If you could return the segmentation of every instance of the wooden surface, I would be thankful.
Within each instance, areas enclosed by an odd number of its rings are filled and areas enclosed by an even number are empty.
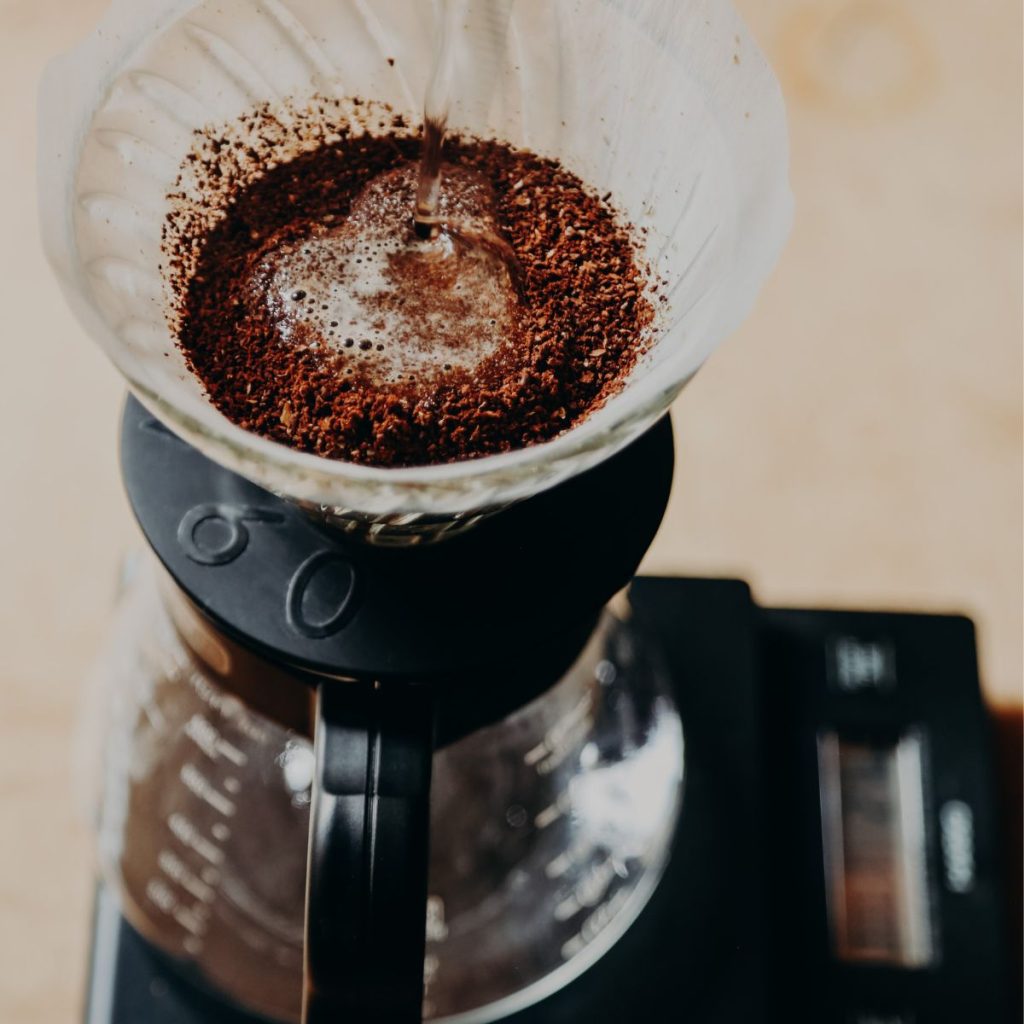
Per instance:
[[[675,410],[680,452],[675,496],[664,528],[645,565],[650,571],[744,575],[763,601],[960,609],[977,618],[987,693],[1004,705],[1021,698],[1021,15],[1018,0],[775,0],[740,5],[781,76],[790,107],[797,220],[791,243],[755,314],[697,378]],[[4,497],[0,535],[2,654],[0,658],[0,1021],[12,1024],[64,1024],[76,1018],[85,963],[91,856],[88,834],[74,814],[73,728],[83,673],[103,634],[120,553],[135,542],[116,476],[115,443],[121,384],[63,307],[36,242],[34,199],[34,90],[44,61],[88,30],[105,4],[100,0],[0,0],[0,226],[0,292],[5,324],[0,450]]]

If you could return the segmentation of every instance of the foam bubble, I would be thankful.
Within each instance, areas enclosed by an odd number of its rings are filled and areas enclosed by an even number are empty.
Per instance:
[[[411,166],[388,172],[371,181],[354,203],[344,224],[300,243],[283,246],[266,257],[259,278],[267,283],[266,298],[284,340],[310,344],[311,337],[355,363],[372,377],[388,383],[403,379],[429,380],[457,370],[470,371],[513,337],[516,291],[508,263],[493,245],[475,243],[473,239],[497,237],[492,198],[486,181],[460,168],[446,172],[441,208],[443,217],[459,228],[430,240],[417,239],[412,230],[412,206],[416,173]]]

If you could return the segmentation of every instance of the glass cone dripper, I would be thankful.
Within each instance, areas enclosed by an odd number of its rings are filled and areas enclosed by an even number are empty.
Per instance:
[[[274,491],[385,534],[445,530],[538,492],[598,463],[653,424],[716,345],[742,320],[779,253],[791,216],[784,114],[777,82],[727,0],[494,0],[467,4],[466,30],[454,54],[459,99],[451,108],[451,125],[557,158],[615,204],[644,235],[647,261],[664,283],[656,343],[618,395],[580,424],[551,442],[503,455],[414,469],[373,469],[304,455],[236,428],[209,404],[176,348],[165,318],[160,239],[167,201],[196,129],[212,122],[229,122],[258,103],[302,102],[314,94],[378,99],[418,124],[434,55],[434,6],[415,0],[293,0],[137,3],[115,0],[100,32],[51,66],[42,87],[40,139],[41,210],[45,247],[74,310],[150,410],[211,457]]]

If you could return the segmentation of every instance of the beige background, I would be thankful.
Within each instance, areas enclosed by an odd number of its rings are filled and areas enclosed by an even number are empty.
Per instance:
[[[645,565],[649,571],[745,575],[763,601],[967,610],[978,619],[986,690],[998,702],[1021,700],[1021,15],[1018,0],[743,0],[741,6],[783,80],[791,115],[796,226],[782,262],[749,323],[713,358],[675,410],[680,452],[675,494],[664,528]],[[66,312],[38,249],[34,202],[34,90],[45,59],[85,34],[105,5],[103,0],[0,0],[0,304],[4,318],[4,368],[0,393],[0,470],[4,496],[0,529],[0,1021],[11,1024],[62,1024],[76,1019],[84,971],[91,856],[89,841],[73,814],[71,736],[82,675],[107,621],[118,557],[134,538],[117,479],[114,442],[122,390],[116,376]]]

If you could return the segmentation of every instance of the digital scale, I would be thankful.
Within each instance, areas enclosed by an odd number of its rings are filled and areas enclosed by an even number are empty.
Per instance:
[[[1009,1020],[1009,985],[990,723],[980,694],[972,623],[952,616],[760,609],[743,582],[727,580],[638,578],[631,597],[638,626],[662,651],[671,670],[687,742],[682,808],[666,874],[638,920],[598,963],[564,989],[526,1011],[504,1019],[513,1024],[621,1024],[628,1021],[739,1024],[806,1021],[821,1024],[991,1024]],[[258,1019],[226,1006],[140,938],[121,918],[112,896],[99,891],[86,1024],[255,1024]]]

